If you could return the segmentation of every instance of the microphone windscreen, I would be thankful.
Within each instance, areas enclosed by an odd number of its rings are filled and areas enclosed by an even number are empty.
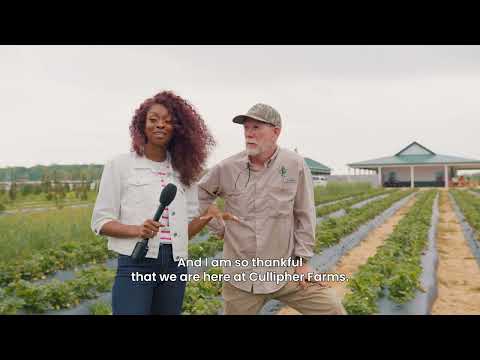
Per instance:
[[[177,188],[174,184],[170,183],[165,186],[165,187],[162,191],[160,197],[160,203],[164,205],[166,207],[173,201],[175,197],[177,192]]]

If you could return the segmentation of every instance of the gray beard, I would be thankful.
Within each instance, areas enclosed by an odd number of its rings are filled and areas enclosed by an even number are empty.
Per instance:
[[[262,151],[263,150],[257,147],[256,149],[248,149],[247,147],[246,152],[246,154],[249,156],[255,156],[261,153]]]

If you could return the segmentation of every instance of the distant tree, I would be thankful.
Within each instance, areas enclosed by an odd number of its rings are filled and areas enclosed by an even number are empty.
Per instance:
[[[12,171],[16,171],[17,179],[24,178],[33,181],[43,181],[46,176],[52,177],[53,172],[56,172],[58,180],[80,180],[83,173],[87,180],[96,180],[100,179],[103,169],[103,165],[96,164],[82,165],[59,165],[56,164],[48,166],[38,165],[28,168],[22,167],[0,168],[0,181],[12,181]]]
[[[59,182],[57,169],[54,169],[53,172],[53,182],[54,186],[57,186]]]
[[[16,182],[13,182],[11,185],[9,192],[9,197],[12,201],[16,200],[17,194],[17,186]]]
[[[54,199],[57,205],[58,201],[58,199],[61,198],[61,193],[63,190],[63,188],[60,182],[59,183],[58,172],[56,168],[55,168],[53,172],[53,185]]]
[[[11,201],[14,201],[16,198],[17,194],[17,190],[16,175],[15,169],[14,167],[11,171],[11,173],[10,178],[12,182],[11,185],[9,192],[9,197]]]
[[[41,194],[42,190],[42,186],[40,185],[35,185],[34,188],[33,192],[36,196],[37,195]]]
[[[43,178],[42,177],[46,167],[38,165],[28,169],[28,176],[30,180],[35,181],[39,181]]]
[[[15,180],[22,179],[29,180],[29,172],[27,168],[23,167],[12,167],[13,171]]]
[[[73,166],[71,170],[70,169],[71,175],[72,180],[80,180],[81,174],[81,170],[79,166]]]
[[[51,178],[48,169],[46,169],[42,176],[41,185],[42,191],[46,193],[49,193],[51,190]]]
[[[57,193],[56,192],[55,201],[56,208],[61,209],[64,207],[64,202],[65,194],[63,191],[63,189],[61,189],[61,191]]]
[[[81,193],[80,200],[84,200],[84,201],[88,200],[88,193],[86,188],[83,188],[82,192]]]
[[[87,173],[86,171],[82,171],[81,176],[81,192],[80,199],[83,200],[88,200],[88,186]]]
[[[58,188],[57,192],[59,200],[60,199],[64,199],[66,197],[66,193],[64,187],[60,185]]]
[[[21,192],[22,196],[28,196],[28,195],[33,193],[33,186],[30,184],[26,184],[22,186],[21,187]]]

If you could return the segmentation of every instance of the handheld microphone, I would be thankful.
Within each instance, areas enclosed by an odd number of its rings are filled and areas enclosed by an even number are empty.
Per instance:
[[[160,197],[160,204],[154,216],[153,220],[158,222],[162,215],[165,209],[174,199],[177,192],[177,188],[174,184],[170,183],[162,190]],[[148,251],[148,238],[142,240],[136,244],[131,256],[137,262],[143,259],[146,255]]]

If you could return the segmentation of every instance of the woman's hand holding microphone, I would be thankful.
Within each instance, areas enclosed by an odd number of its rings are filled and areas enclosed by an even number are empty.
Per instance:
[[[137,228],[137,237],[139,237],[145,239],[149,239],[155,237],[158,233],[160,229],[160,228],[164,226],[158,222],[153,220],[154,219],[148,219],[144,221],[142,225],[138,225]]]

